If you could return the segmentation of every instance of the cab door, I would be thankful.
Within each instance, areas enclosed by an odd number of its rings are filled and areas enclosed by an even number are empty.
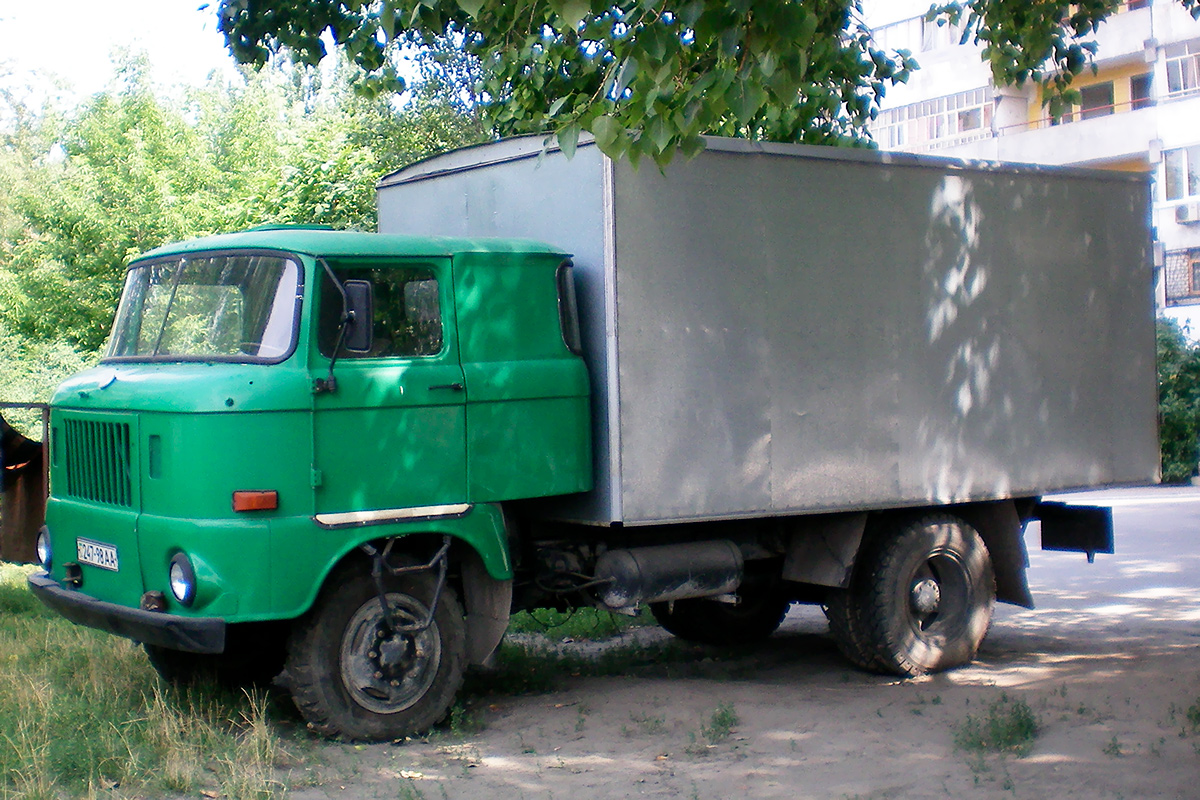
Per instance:
[[[456,338],[449,259],[422,260],[332,259],[327,262],[339,281],[368,281],[373,288],[373,342],[368,352],[339,351],[333,370],[336,389],[317,393],[314,399],[314,461],[313,480],[317,521],[326,526],[367,524],[450,513],[466,499],[465,387]],[[342,310],[342,296],[319,264],[316,330],[314,334],[313,379],[325,379],[337,340]]]

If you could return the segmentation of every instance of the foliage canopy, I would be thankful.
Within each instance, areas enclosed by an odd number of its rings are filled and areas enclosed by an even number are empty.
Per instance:
[[[409,105],[398,110],[385,98],[363,103],[337,74],[325,77],[325,86],[314,86],[304,69],[283,64],[241,85],[212,84],[174,101],[158,96],[152,88],[142,61],[127,62],[114,85],[70,113],[21,108],[6,117],[20,121],[0,132],[0,338],[17,337],[22,343],[61,342],[87,352],[99,348],[108,332],[126,264],[130,257],[167,242],[264,223],[319,223],[359,229],[374,229],[374,184],[383,173],[426,155],[477,141],[484,135],[475,116],[461,114],[451,101],[432,89],[418,93]]]
[[[887,52],[875,47],[861,12],[861,0],[395,0],[221,0],[219,25],[236,60],[258,66],[284,48],[311,65],[325,54],[324,34],[359,67],[358,86],[365,93],[399,90],[403,85],[388,50],[394,45],[454,41],[483,64],[480,88],[486,119],[501,135],[552,130],[564,148],[571,152],[581,131],[590,131],[606,154],[667,163],[676,151],[695,152],[706,133],[781,141],[838,144],[868,144],[867,128],[889,83],[903,82],[917,65],[906,50]],[[1055,115],[1076,98],[1070,86],[1097,50],[1090,37],[1121,0],[957,0],[931,7],[926,18],[962,25],[964,38],[979,42],[998,85],[1039,81]],[[1177,0],[1197,16],[1200,0]]]

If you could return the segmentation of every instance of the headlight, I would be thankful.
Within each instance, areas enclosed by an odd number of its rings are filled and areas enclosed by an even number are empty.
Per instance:
[[[196,589],[196,578],[194,569],[190,561],[184,553],[179,552],[171,560],[169,570],[169,583],[172,594],[177,601],[186,607],[191,606],[195,599]]]
[[[44,524],[38,531],[36,542],[36,556],[43,569],[49,572],[52,567],[52,552],[48,528]]]

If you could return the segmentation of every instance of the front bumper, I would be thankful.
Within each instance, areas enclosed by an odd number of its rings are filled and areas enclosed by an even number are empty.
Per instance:
[[[31,591],[44,604],[74,623],[102,630],[146,644],[195,653],[220,653],[224,651],[227,622],[221,618],[201,617],[182,617],[166,613],[141,610],[101,601],[76,591],[64,588],[43,571],[29,576],[28,581]]]

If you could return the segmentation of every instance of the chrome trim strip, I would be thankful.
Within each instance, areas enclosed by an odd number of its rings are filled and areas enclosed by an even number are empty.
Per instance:
[[[318,514],[313,518],[319,525],[329,528],[370,525],[419,519],[457,517],[465,514],[472,508],[470,503],[417,507],[355,511],[335,513]]]

